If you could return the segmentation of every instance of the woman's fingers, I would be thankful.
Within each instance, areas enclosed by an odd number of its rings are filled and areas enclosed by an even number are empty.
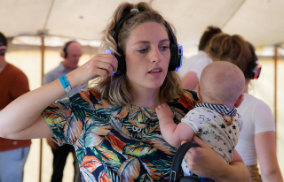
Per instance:
[[[100,62],[100,63],[104,63],[102,68],[104,68],[108,70],[111,70],[112,72],[116,71],[118,66],[118,62],[114,55],[110,54],[100,54],[99,53],[98,58]]]
[[[94,70],[94,72],[98,74],[99,76],[103,76],[110,75],[117,70],[118,64],[118,63],[115,57],[111,54],[98,54],[92,58],[92,66]]]
[[[67,73],[68,77],[67,77],[72,87],[75,87],[86,83],[90,80],[95,78],[99,76],[106,76],[110,75],[117,70],[118,63],[114,55],[108,54],[98,54],[91,58],[88,62],[76,69],[71,72]]]
[[[197,137],[196,136],[192,139],[200,146],[198,147],[194,147],[187,151],[185,157],[188,168],[194,173],[201,176],[206,177],[214,178],[220,170],[221,169],[225,169],[227,164],[224,161],[224,160],[219,157],[216,152],[211,149],[209,145]]]
[[[109,63],[105,62],[98,62],[96,66],[100,69],[104,70],[108,73],[106,74],[109,75],[113,73],[114,71],[115,73],[115,69],[113,65]]]

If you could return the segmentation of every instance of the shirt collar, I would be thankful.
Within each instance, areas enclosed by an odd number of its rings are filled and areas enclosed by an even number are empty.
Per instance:
[[[235,108],[231,108],[225,105],[212,104],[201,102],[203,103],[198,103],[194,106],[197,107],[203,107],[211,109],[219,113],[220,114],[231,116],[235,116],[237,113],[237,109],[234,107]]]

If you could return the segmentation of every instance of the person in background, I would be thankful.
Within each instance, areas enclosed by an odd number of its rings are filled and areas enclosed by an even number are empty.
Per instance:
[[[237,110],[241,115],[244,121],[244,126],[240,134],[239,141],[236,148],[239,153],[244,161],[249,170],[252,182],[283,182],[282,175],[279,166],[276,153],[276,145],[275,122],[272,112],[268,105],[261,100],[250,94],[249,93],[249,86],[250,80],[256,79],[259,77],[261,68],[258,63],[258,59],[256,55],[255,50],[253,45],[249,43],[250,48],[253,58],[244,63],[246,69],[243,70],[246,80],[244,97],[244,101]],[[260,167],[260,172],[259,174],[258,163]]]
[[[80,44],[76,41],[72,40],[65,43],[61,52],[61,56],[63,60],[57,67],[47,73],[44,77],[43,83],[46,84],[51,82],[70,72],[78,67],[79,60],[82,55],[82,49]],[[73,164],[74,166],[74,182],[78,182],[82,180],[80,180],[80,171],[74,148],[72,145],[67,144],[60,146],[55,142],[54,138],[48,138],[47,141],[52,150],[53,156],[53,170],[51,180],[51,182],[61,182],[63,177],[64,168],[66,163],[67,157],[69,153],[72,153],[74,160]],[[74,88],[70,91],[69,95],[71,95],[79,92],[86,87],[86,83],[84,85]],[[69,96],[65,94],[62,98]]]
[[[29,91],[29,85],[27,76],[20,69],[13,65],[7,62],[5,58],[5,54],[7,49],[7,39],[4,34],[0,31],[0,110],[4,109],[8,104],[21,95]],[[0,138],[0,182],[19,182],[23,181],[24,167],[30,148],[31,140],[13,140],[2,138]],[[20,117],[18,121],[21,121]]]
[[[246,83],[244,93],[244,99],[241,105],[237,109],[243,120],[243,128],[240,133],[240,137],[236,149],[242,157],[250,173],[251,179],[254,182],[264,181],[265,182],[282,182],[283,180],[279,167],[276,154],[275,127],[275,122],[271,111],[267,104],[248,93],[250,80],[258,78],[260,72],[260,68],[255,52],[254,47],[239,35],[231,35],[222,33],[217,35],[210,41],[207,52],[210,57],[214,60],[219,60],[228,61],[238,66],[244,74],[246,79]],[[257,165],[257,161],[259,161],[261,172],[261,178]]]
[[[83,181],[165,181],[169,180],[170,169],[176,149],[168,144],[161,135],[157,116],[154,109],[156,105],[165,102],[174,110],[176,123],[188,112],[193,108],[197,101],[196,93],[181,88],[179,77],[174,70],[180,66],[181,55],[176,37],[171,26],[160,13],[155,10],[147,2],[130,3],[124,2],[118,6],[104,32],[102,43],[103,51],[110,50],[113,54],[97,54],[86,63],[56,80],[24,95],[14,101],[0,111],[0,136],[7,138],[38,138],[54,136],[58,144],[70,144],[74,146],[80,166],[80,170]],[[207,144],[198,138],[193,139],[200,147],[190,149],[187,154],[187,164],[189,169],[198,175],[210,178],[216,181],[228,181],[241,182],[248,181],[248,172],[237,152],[230,164],[225,163]],[[65,93],[93,78],[97,79],[97,85],[87,89],[71,96],[60,99]]]
[[[169,106],[164,103],[156,107],[156,110],[162,135],[168,143],[177,148],[184,142],[191,141],[194,135],[198,136],[202,140],[209,144],[212,149],[225,161],[229,164],[232,161],[236,144],[237,144],[242,122],[241,118],[237,112],[236,108],[240,105],[243,99],[243,92],[245,84],[245,79],[241,70],[235,65],[231,63],[222,61],[215,61],[206,66],[201,74],[200,83],[197,88],[197,93],[201,102],[195,105],[194,109],[190,110],[181,121],[178,125],[174,121],[174,116]],[[185,176],[192,176],[197,178],[202,181],[213,181],[199,176],[197,177],[189,171],[184,159],[182,166]]]
[[[178,72],[179,76],[181,77],[182,83],[182,87],[186,89],[195,90],[196,90],[196,88],[199,83],[201,73],[205,66],[206,66],[212,62],[211,58],[208,55],[205,50],[211,39],[216,35],[222,32],[222,31],[219,27],[213,26],[208,26],[202,35],[199,42],[198,49],[199,50],[198,54],[191,57],[183,62],[183,64]]]

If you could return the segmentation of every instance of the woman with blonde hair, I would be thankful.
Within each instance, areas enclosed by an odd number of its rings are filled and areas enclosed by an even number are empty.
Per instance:
[[[175,114],[175,121],[179,122],[186,112],[194,107],[197,98],[193,92],[182,90],[175,70],[180,64],[181,56],[175,36],[170,26],[158,12],[154,10],[146,3],[136,3],[138,4],[123,3],[118,7],[105,31],[102,48],[110,50],[112,54],[98,54],[85,64],[57,80],[32,91],[16,100],[0,112],[0,136],[8,138],[32,138],[55,137],[57,143],[62,144],[68,143],[74,146],[80,166],[80,170],[83,181],[167,181],[169,177],[169,171],[176,148],[170,146],[161,136],[157,116],[154,109],[157,104],[167,101]],[[248,172],[237,154],[235,160],[229,165],[224,162],[203,142],[196,138],[195,141],[201,146],[191,150],[187,156],[189,168],[197,174],[211,178],[217,181],[248,181]],[[74,87],[82,84],[95,77],[99,79],[96,86],[61,100],[56,100]]]

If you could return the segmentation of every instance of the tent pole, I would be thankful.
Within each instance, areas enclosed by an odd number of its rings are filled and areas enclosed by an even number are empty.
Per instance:
[[[44,64],[45,60],[44,61],[45,53],[45,42],[44,35],[42,35],[40,36],[41,42],[41,85],[43,85],[44,68]],[[39,177],[38,181],[41,182],[42,180],[41,181],[42,173],[42,151],[43,153],[42,149],[43,141],[44,140],[40,139],[39,160]]]
[[[275,128],[276,135],[274,136],[277,136],[277,85],[278,71],[277,66],[278,68],[278,47],[276,44],[274,47],[274,112],[275,120],[275,124],[276,130]]]

